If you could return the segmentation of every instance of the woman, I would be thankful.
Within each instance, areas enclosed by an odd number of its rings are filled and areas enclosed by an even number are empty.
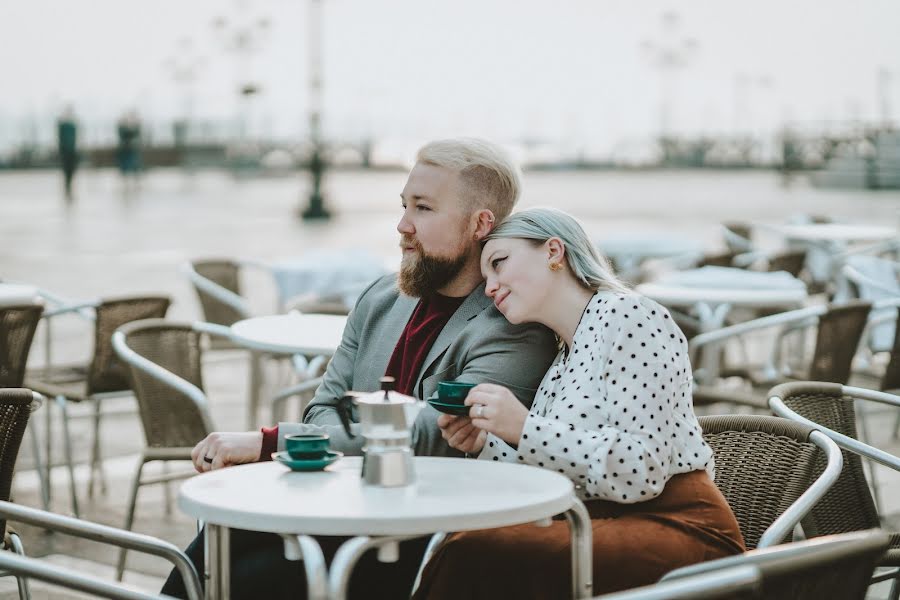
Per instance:
[[[691,373],[686,340],[664,307],[627,289],[615,278],[578,223],[570,215],[551,209],[531,209],[510,216],[487,237],[480,260],[488,294],[510,323],[539,322],[554,330],[561,343],[560,356],[543,378],[530,411],[521,405],[506,387],[482,383],[471,390],[465,402],[472,407],[468,417],[441,416],[438,422],[449,445],[483,459],[527,464],[556,470],[573,480],[593,522],[594,593],[604,593],[651,583],[673,568],[742,552],[743,541],[733,513],[714,483],[713,451],[704,441],[691,405]],[[530,525],[452,534],[428,563],[414,598],[562,598],[570,593],[569,525],[560,519],[547,528]]]

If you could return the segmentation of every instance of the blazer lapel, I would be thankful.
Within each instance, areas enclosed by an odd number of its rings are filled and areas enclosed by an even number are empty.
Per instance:
[[[486,284],[482,283],[465,299],[459,308],[451,317],[437,338],[426,356],[414,389],[419,389],[424,375],[429,373],[433,364],[446,350],[464,328],[467,322],[479,314],[493,302],[484,294]]]

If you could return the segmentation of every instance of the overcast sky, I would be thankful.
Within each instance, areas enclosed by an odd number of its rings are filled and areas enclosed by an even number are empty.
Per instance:
[[[347,138],[362,135],[421,139],[437,135],[477,134],[501,139],[550,138],[600,146],[652,134],[660,128],[661,72],[653,64],[654,49],[676,47],[685,64],[671,73],[671,127],[676,131],[726,133],[741,129],[775,129],[781,122],[881,118],[876,82],[879,67],[892,72],[890,111],[900,117],[900,3],[895,0],[693,0],[675,1],[545,0],[323,0],[323,40],[326,131]],[[228,32],[264,17],[271,23],[245,69],[262,88],[252,107],[252,126],[258,131],[292,137],[306,129],[309,0],[260,0],[242,3],[224,0],[0,0],[0,137],[18,133],[24,116],[44,124],[68,100],[86,121],[111,120],[131,105],[145,117],[162,123],[182,110],[184,89],[175,84],[165,61],[177,56],[182,66],[203,58],[195,84],[194,115],[226,120],[237,114],[238,57],[226,51],[211,22],[218,16],[229,17]],[[666,30],[661,17],[667,11],[677,12],[680,22]],[[682,53],[687,39],[697,42]]]

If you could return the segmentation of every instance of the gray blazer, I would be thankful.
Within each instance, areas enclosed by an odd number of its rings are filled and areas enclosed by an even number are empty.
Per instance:
[[[424,400],[433,394],[440,380],[457,380],[475,383],[490,382],[506,386],[527,406],[531,405],[536,389],[557,353],[557,347],[552,332],[544,326],[533,324],[513,326],[499,313],[485,294],[483,283],[471,293],[451,317],[428,352],[414,388],[414,396]],[[329,363],[322,383],[305,412],[304,423],[280,423],[278,447],[283,450],[283,436],[287,434],[323,430],[330,435],[332,448],[350,454],[361,454],[362,437],[348,438],[335,410],[328,405],[349,390],[376,391],[398,340],[419,300],[400,294],[396,284],[396,275],[388,275],[379,279],[363,292],[349,317],[340,346]],[[413,447],[417,455],[460,456],[459,452],[448,447],[442,438],[436,421],[440,413],[428,405],[419,414],[412,431]]]

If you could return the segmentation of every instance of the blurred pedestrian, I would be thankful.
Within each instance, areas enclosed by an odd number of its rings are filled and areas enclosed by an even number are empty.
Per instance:
[[[129,178],[136,183],[141,167],[140,147],[141,139],[141,125],[137,113],[132,110],[124,114],[117,123],[117,134],[118,138],[117,157],[118,166],[123,178],[127,183]]]
[[[64,178],[64,186],[66,201],[72,201],[72,186],[74,177],[78,164],[77,135],[78,126],[72,106],[68,104],[61,114],[57,123],[57,133],[59,158]]]

